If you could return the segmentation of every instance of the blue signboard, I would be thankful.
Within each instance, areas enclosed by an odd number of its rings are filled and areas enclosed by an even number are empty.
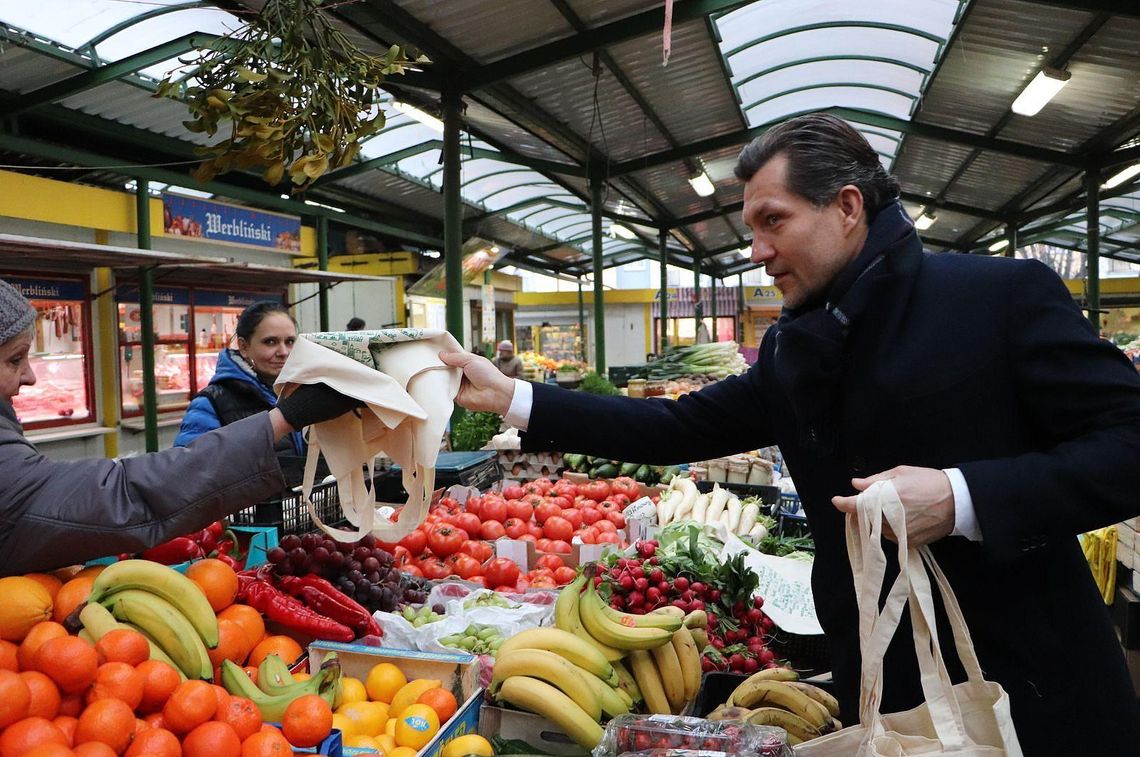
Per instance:
[[[190,305],[190,293],[188,289],[180,289],[157,287],[153,288],[153,304],[158,305]],[[116,301],[127,303],[136,303],[140,301],[138,285],[132,284],[124,284],[116,287]]]
[[[70,281],[16,278],[5,276],[4,280],[8,282],[28,300],[49,300],[82,301],[86,300],[86,286],[80,281]]]
[[[301,218],[268,213],[206,200],[171,194],[163,194],[164,233],[169,236],[180,236],[230,244],[259,247],[289,252],[300,252]]]
[[[280,304],[282,300],[281,294],[238,292],[210,291],[196,290],[194,294],[194,306],[244,308],[256,302],[269,300]]]

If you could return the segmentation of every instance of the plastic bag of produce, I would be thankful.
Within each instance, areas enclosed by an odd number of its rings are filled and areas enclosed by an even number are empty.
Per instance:
[[[308,428],[309,449],[301,492],[314,524],[339,541],[356,541],[369,532],[385,542],[395,542],[416,528],[427,514],[435,479],[435,462],[461,380],[461,371],[443,364],[438,356],[441,351],[461,351],[461,347],[448,332],[419,329],[396,329],[376,331],[300,334],[274,386],[282,398],[301,384],[323,383],[348,396],[363,400],[367,407],[358,417],[354,412]],[[383,451],[401,467],[408,498],[397,521],[379,515],[371,485],[374,458]],[[346,519],[357,529],[353,531],[329,527],[317,515],[310,497],[318,457],[322,451],[338,486],[339,500]]]
[[[602,740],[592,752],[593,757],[615,757],[619,755],[637,755],[641,757],[713,757],[739,755],[766,757],[791,757],[793,753],[787,742],[787,733],[781,728],[726,721],[712,721],[701,718],[670,715],[621,715],[610,721],[606,727]]]

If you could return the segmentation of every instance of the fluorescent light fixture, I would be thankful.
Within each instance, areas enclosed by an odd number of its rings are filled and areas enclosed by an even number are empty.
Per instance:
[[[930,228],[937,221],[937,216],[928,210],[926,210],[915,220],[915,227],[920,231],[924,231]]]
[[[492,245],[490,249],[491,253],[497,254],[500,252],[500,248],[496,245]]]
[[[315,207],[319,207],[336,212],[343,213],[347,212],[344,209],[307,199],[303,201],[307,205]]]
[[[1006,248],[1009,244],[1008,238],[1004,238],[995,242],[988,247],[989,252],[996,252]]]
[[[1140,174],[1140,162],[1125,168],[1108,179],[1103,186],[1107,189],[1112,189],[1128,181],[1134,177]]]
[[[397,101],[393,101],[391,105],[393,109],[427,126],[440,133],[444,132],[444,125],[441,120],[409,104]]]
[[[432,258],[437,258],[441,257],[441,252],[434,250],[426,250],[422,253],[425,257]]]
[[[629,240],[636,238],[636,234],[628,228],[618,223],[611,223],[609,230],[609,234],[611,237]]]
[[[1015,100],[1011,106],[1012,112],[1026,116],[1034,116],[1064,87],[1071,77],[1070,71],[1048,67],[1043,67]]]
[[[688,180],[694,191],[701,197],[707,197],[715,194],[715,187],[705,171],[701,172],[689,178]]]
[[[291,199],[290,195],[288,194],[281,194],[279,198],[287,200]]]
[[[750,259],[752,252],[751,246],[746,246],[741,248],[737,251],[742,257]]]

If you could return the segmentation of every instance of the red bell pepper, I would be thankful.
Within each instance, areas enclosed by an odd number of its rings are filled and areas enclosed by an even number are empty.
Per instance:
[[[288,593],[299,598],[312,609],[352,628],[361,635],[371,635],[382,636],[382,631],[370,612],[364,607],[343,593],[327,580],[312,574],[302,576],[283,576],[278,579],[279,585]]]
[[[209,554],[216,549],[225,529],[223,523],[219,520],[190,536],[201,546],[204,554]]]
[[[201,558],[205,556],[203,549],[191,536],[180,536],[146,550],[142,554],[143,559],[152,561],[167,565],[173,565],[195,559]]]
[[[208,555],[224,562],[236,571],[241,571],[244,567],[247,555],[238,548],[239,543],[236,535],[231,529],[226,529],[217,545],[216,550]]]
[[[301,602],[273,586],[269,581],[239,574],[239,600],[263,613],[269,619],[289,629],[320,639],[343,642],[351,641],[357,636],[351,628],[316,612]]]

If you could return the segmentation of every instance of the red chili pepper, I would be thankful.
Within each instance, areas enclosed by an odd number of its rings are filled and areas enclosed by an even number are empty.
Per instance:
[[[311,608],[354,629],[362,635],[382,635],[382,631],[368,610],[353,599],[342,592],[329,582],[319,576],[311,574],[303,576],[281,576],[278,581],[280,586],[287,592],[301,599]]]
[[[220,521],[216,521],[205,528],[191,535],[194,540],[200,545],[204,553],[208,554],[216,549],[224,531],[224,524]]]
[[[192,538],[188,536],[180,536],[151,548],[142,553],[142,558],[166,565],[172,565],[194,559],[202,558],[205,554],[200,545]]]
[[[239,599],[262,613],[269,619],[285,627],[316,638],[344,642],[352,641],[355,637],[353,630],[346,626],[314,611],[298,600],[281,591],[265,580],[239,575]]]

